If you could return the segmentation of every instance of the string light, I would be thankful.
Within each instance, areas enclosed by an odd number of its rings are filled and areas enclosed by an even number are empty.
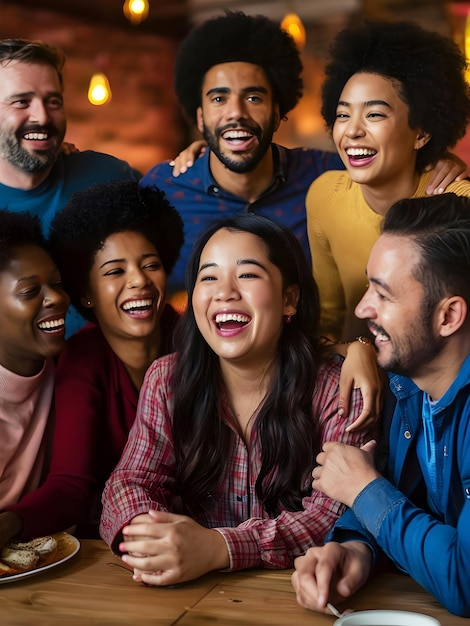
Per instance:
[[[112,96],[110,85],[105,73],[99,72],[94,74],[91,78],[88,91],[88,99],[91,104],[96,105],[103,105],[109,102]]]
[[[306,40],[306,34],[305,29],[301,20],[299,16],[292,12],[286,14],[281,23],[281,28],[286,31],[291,35],[300,51],[304,47]]]
[[[125,0],[123,7],[123,12],[126,17],[132,24],[137,25],[147,18],[149,10],[149,5],[148,0]]]

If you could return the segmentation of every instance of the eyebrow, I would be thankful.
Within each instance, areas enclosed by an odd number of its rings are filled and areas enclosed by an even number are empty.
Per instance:
[[[30,91],[26,92],[22,92],[8,95],[5,101],[13,101],[17,99],[34,97],[38,94],[34,91]],[[44,97],[58,97],[63,99],[63,93],[54,91],[52,92],[48,92]]]
[[[17,282],[17,283],[26,282],[32,280],[36,280],[40,277],[37,274],[36,275],[32,275],[24,276],[18,279]]]
[[[377,278],[368,278],[369,283],[373,283],[375,285],[380,287],[390,294],[394,294],[388,285],[388,284],[381,280]]]
[[[242,94],[253,93],[253,92],[267,94],[268,92],[267,88],[263,86],[259,85],[255,85],[246,87],[240,90]],[[207,96],[212,94],[223,93],[229,93],[233,90],[227,87],[213,87],[206,92]]]
[[[364,107],[381,106],[382,106],[386,107],[390,109],[392,108],[390,104],[385,101],[379,100],[372,100],[368,101],[365,101],[363,104]],[[339,101],[337,105],[338,106],[351,106],[351,103],[349,103],[345,101]]]
[[[240,259],[236,261],[237,266],[239,266],[248,264],[253,265],[259,266],[262,270],[266,271],[266,267],[260,262],[254,259]],[[218,264],[214,262],[210,262],[212,263],[206,263],[201,266],[198,271],[198,274],[202,271],[208,268],[213,267],[218,267]]]
[[[107,261],[105,261],[100,267],[99,265],[99,269],[101,269],[109,264],[118,263],[123,263],[127,262],[127,258],[117,258],[115,259],[111,259]],[[160,260],[161,260],[159,254],[155,252],[150,252],[152,253],[146,253],[141,256],[141,260],[144,260],[150,257],[156,257]]]

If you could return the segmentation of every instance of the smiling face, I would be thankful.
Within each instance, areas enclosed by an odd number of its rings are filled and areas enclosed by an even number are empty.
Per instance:
[[[337,107],[336,120],[333,126],[333,139],[340,155],[353,181],[373,187],[378,187],[400,181],[403,176],[411,176],[415,174],[416,150],[425,144],[429,138],[415,129],[410,129],[408,120],[409,107],[400,97],[398,90],[398,83],[380,75],[368,73],[357,73],[352,76],[344,86]]]
[[[198,126],[211,150],[223,165],[233,172],[244,173],[253,171],[261,161],[271,144],[273,135],[279,125],[278,105],[274,103],[271,86],[264,72],[259,66],[243,62],[230,62],[216,65],[209,69],[204,78],[202,89],[202,106],[197,110]]]
[[[59,271],[49,255],[41,248],[35,245],[24,245],[12,249],[10,260],[0,272],[0,292],[2,304],[0,312],[0,363],[9,370],[23,376],[32,376],[40,371],[46,358],[57,356],[64,344],[65,332],[65,316],[70,301],[63,289]]]
[[[295,314],[294,298],[291,289],[284,290],[281,272],[269,259],[264,243],[253,234],[244,232],[232,232],[224,228],[216,232],[209,240],[202,251],[197,278],[192,297],[192,303],[197,326],[206,341],[222,362],[226,361],[249,367],[262,367],[271,362],[274,357],[284,322],[282,316]]]
[[[436,310],[434,306],[430,311],[425,299],[424,286],[413,276],[413,269],[419,260],[419,249],[411,240],[404,237],[383,234],[379,237],[370,254],[367,270],[369,282],[368,289],[356,308],[356,314],[359,318],[368,320],[369,329],[375,337],[375,344],[378,351],[378,363],[383,368],[413,378],[420,376],[425,370],[432,369],[432,363],[443,347],[443,341],[435,324]]]
[[[43,171],[54,164],[65,134],[66,124],[61,87],[57,73],[52,66],[45,64],[30,64],[14,61],[0,65],[0,158],[22,171],[33,173]]]
[[[101,329],[106,337],[132,338],[152,336],[159,331],[159,321],[165,302],[166,274],[156,248],[141,233],[130,231],[111,234],[106,240],[102,248],[96,253],[89,277],[88,290],[82,300],[83,305],[92,308]]]

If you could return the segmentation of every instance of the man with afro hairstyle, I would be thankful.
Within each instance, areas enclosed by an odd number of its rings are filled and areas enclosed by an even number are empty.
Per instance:
[[[184,271],[188,257],[198,236],[213,219],[248,212],[260,214],[283,223],[296,234],[309,258],[305,211],[305,196],[310,183],[327,169],[343,167],[336,154],[298,148],[291,150],[272,142],[273,135],[286,115],[295,107],[302,94],[302,64],[298,50],[291,36],[276,23],[263,16],[248,16],[241,12],[230,12],[225,15],[210,19],[195,28],[182,43],[177,56],[175,68],[175,91],[188,117],[196,124],[210,147],[191,169],[175,178],[170,163],[156,164],[141,181],[142,186],[156,185],[165,192],[169,200],[178,210],[184,221],[185,241],[179,259],[169,280],[169,292],[184,289]]]

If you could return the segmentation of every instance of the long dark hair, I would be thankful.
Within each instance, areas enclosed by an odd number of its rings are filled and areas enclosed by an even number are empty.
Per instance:
[[[256,493],[269,515],[275,517],[283,509],[294,511],[301,509],[301,502],[309,487],[310,475],[318,448],[319,428],[312,426],[312,401],[322,349],[318,337],[319,299],[316,285],[297,239],[287,228],[261,216],[246,214],[218,222],[206,231],[195,245],[186,270],[186,288],[188,292],[188,305],[176,334],[178,356],[172,382],[174,403],[173,428],[177,472],[176,486],[186,512],[193,515],[212,508],[225,476],[226,461],[235,443],[234,433],[220,417],[224,388],[218,357],[207,344],[197,327],[192,306],[192,298],[202,250],[212,235],[222,228],[235,232],[246,232],[257,236],[265,247],[270,260],[281,272],[284,289],[292,285],[298,285],[300,293],[296,314],[290,323],[284,325],[279,341],[271,386],[253,426],[260,440],[262,463],[256,483]]]

